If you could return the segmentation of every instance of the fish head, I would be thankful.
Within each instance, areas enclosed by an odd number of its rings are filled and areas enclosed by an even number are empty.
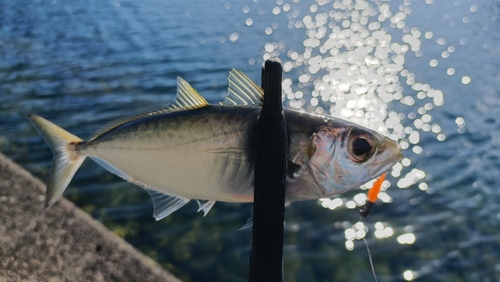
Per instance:
[[[324,197],[344,192],[348,190],[356,188],[386,172],[402,158],[401,150],[398,144],[394,141],[374,131],[348,122],[340,121],[330,121],[325,124],[320,126],[316,133],[312,135],[308,150],[309,159],[306,162],[316,183],[322,188]]]

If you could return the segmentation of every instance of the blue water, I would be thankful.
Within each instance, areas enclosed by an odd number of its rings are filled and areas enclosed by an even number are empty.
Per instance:
[[[266,43],[280,41],[285,43],[279,56],[284,62],[288,60],[287,50],[299,50],[306,36],[303,30],[286,28],[291,18],[284,11],[274,16],[272,8],[289,3],[301,9],[300,18],[313,12],[315,2],[301,1],[233,1],[138,1],[14,1],[0,0],[0,150],[42,179],[46,179],[52,156],[51,152],[25,117],[29,112],[41,115],[80,137],[88,138],[100,125],[117,118],[163,107],[175,96],[177,75],[183,77],[212,103],[219,101],[227,87],[227,74],[232,67],[242,70],[258,83]],[[422,56],[407,54],[404,67],[416,75],[416,79],[444,92],[444,104],[429,111],[447,138],[440,142],[432,132],[421,132],[418,145],[424,149],[422,154],[404,150],[411,163],[405,170],[419,169],[427,173],[422,182],[429,186],[424,192],[417,183],[404,190],[396,186],[399,177],[389,176],[392,185],[387,192],[392,198],[392,203],[378,204],[365,222],[369,230],[366,237],[371,249],[379,281],[403,281],[409,270],[419,281],[500,281],[500,275],[500,149],[500,68],[499,5],[494,1],[387,1],[394,12],[404,3],[412,9],[405,21],[407,26],[418,27],[422,32]],[[205,218],[195,211],[197,206],[193,202],[160,222],[153,221],[151,200],[144,191],[113,176],[91,161],[86,161],[64,195],[143,252],[186,281],[247,281],[250,230],[238,231],[250,214],[251,204],[217,203]],[[373,281],[363,241],[355,239],[353,251],[346,250],[345,229],[356,223],[359,216],[358,209],[340,208],[330,211],[316,201],[291,204],[286,210],[285,243],[285,281]],[[388,107],[407,116],[421,107],[417,102],[413,107],[391,102]],[[392,228],[393,235],[383,239],[374,236],[376,222]],[[411,244],[401,244],[395,239],[404,234],[413,234],[416,240]],[[403,29],[390,28],[393,40],[402,44]],[[295,81],[306,68],[297,68],[284,75]],[[402,82],[405,95],[417,97],[417,91]],[[456,47],[448,59],[441,56],[448,46]],[[408,127],[414,122],[407,117],[400,122]],[[434,33],[432,39],[423,39],[426,31]],[[428,62],[438,58],[439,64],[432,68]],[[267,36],[265,29],[274,25],[273,33]],[[357,191],[342,196],[345,200],[356,195]],[[470,83],[463,84],[463,77],[471,77]],[[446,38],[446,44],[436,43],[439,38]],[[375,6],[386,1],[368,1]],[[456,70],[453,75],[446,74],[449,68]],[[253,19],[250,27],[245,23],[247,18]],[[456,121],[462,117],[465,124]]]

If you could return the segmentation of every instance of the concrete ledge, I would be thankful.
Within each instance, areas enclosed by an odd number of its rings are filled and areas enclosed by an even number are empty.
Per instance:
[[[43,207],[45,186],[41,181],[0,153],[0,282],[25,281],[180,281],[148,257],[138,251],[108,230],[101,224],[63,198],[46,212]]]

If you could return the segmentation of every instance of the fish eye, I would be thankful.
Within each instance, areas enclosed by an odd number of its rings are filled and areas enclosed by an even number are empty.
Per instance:
[[[355,162],[360,163],[367,161],[371,157],[372,157],[375,151],[376,143],[375,138],[370,134],[366,132],[360,131],[352,131],[349,136],[348,143],[348,154],[351,159]]]

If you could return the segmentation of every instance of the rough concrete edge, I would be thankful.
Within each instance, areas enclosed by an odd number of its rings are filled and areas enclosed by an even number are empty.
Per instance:
[[[142,262],[144,266],[150,268],[153,273],[156,273],[166,277],[171,281],[175,282],[177,281],[182,282],[176,277],[170,273],[149,257],[143,254],[121,238],[117,236],[109,230],[101,223],[97,221],[88,214],[74,205],[74,204],[62,196],[58,201],[58,203],[66,208],[74,211],[75,216],[79,217],[100,233],[106,238],[115,243],[121,248]],[[33,182],[37,188],[45,194],[45,184],[39,179],[34,176],[18,164],[0,152],[0,162],[2,162],[28,180]]]

